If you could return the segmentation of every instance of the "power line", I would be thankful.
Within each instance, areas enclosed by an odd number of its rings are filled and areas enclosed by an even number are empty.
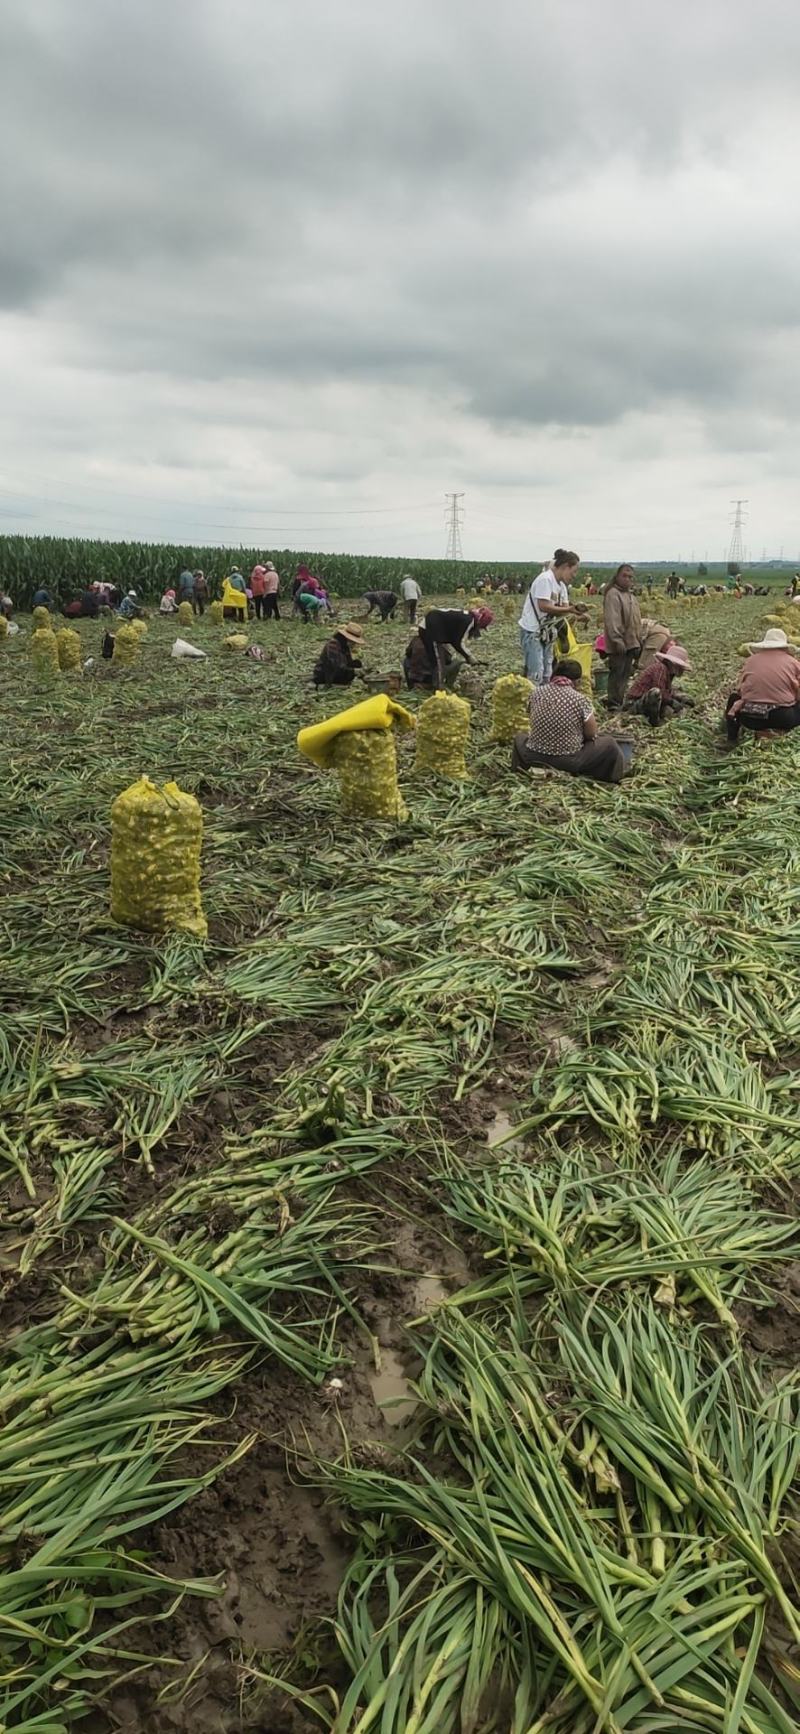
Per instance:
[[[464,508],[458,503],[464,499],[464,493],[459,493],[445,494],[445,498],[448,503],[446,519],[448,530],[447,544],[445,558],[449,560],[463,560],[461,533],[464,517]]]

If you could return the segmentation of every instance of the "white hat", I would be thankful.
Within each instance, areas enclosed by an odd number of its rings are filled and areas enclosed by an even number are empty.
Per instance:
[[[130,599],[136,599],[137,593],[133,588],[127,592],[127,597]]]
[[[786,649],[795,652],[795,647],[789,643],[786,633],[780,628],[772,628],[767,630],[762,641],[750,642],[747,647],[750,651]]]

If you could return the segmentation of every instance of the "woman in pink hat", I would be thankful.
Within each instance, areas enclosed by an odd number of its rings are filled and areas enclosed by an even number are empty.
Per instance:
[[[646,717],[651,726],[656,726],[679,714],[684,707],[695,701],[674,689],[673,682],[676,674],[692,668],[684,646],[671,641],[662,650],[655,653],[652,661],[640,671],[629,688],[624,709]]]

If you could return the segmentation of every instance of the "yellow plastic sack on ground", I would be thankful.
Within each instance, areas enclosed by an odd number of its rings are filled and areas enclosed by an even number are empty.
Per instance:
[[[224,618],[222,601],[216,600],[210,604],[209,611],[210,618],[213,624],[218,625],[222,623]]]
[[[411,713],[386,694],[376,695],[320,723],[300,729],[297,738],[297,746],[303,755],[324,769],[333,763],[333,746],[338,736],[354,731],[373,730],[387,730],[395,726],[402,728],[414,728],[415,720]]]
[[[434,772],[451,778],[462,779],[467,776],[465,753],[468,741],[471,710],[469,703],[453,694],[438,692],[423,703],[419,711],[414,771]]]
[[[192,624],[194,619],[194,612],[191,604],[187,601],[183,601],[178,605],[177,615],[177,619],[180,624],[184,626],[188,626]]]
[[[40,684],[50,684],[59,673],[59,660],[56,636],[51,627],[36,629],[32,634],[30,642],[30,656]]]
[[[237,609],[243,621],[247,619],[247,597],[235,588],[225,579],[223,585],[222,605],[224,609]],[[180,617],[180,607],[178,613]]]
[[[398,789],[396,755],[393,731],[389,728],[344,731],[333,739],[331,763],[338,774],[343,809],[346,814],[356,817],[396,819],[401,820],[408,818],[408,812]]]
[[[34,630],[51,628],[52,624],[50,612],[47,607],[40,605],[33,609],[32,618]]]
[[[159,788],[144,776],[117,797],[111,808],[112,834],[111,857],[111,915],[116,922],[149,932],[185,931],[205,939],[208,930],[200,899],[200,869],[203,827],[202,809],[196,799],[171,782]]]
[[[122,624],[115,633],[113,660],[118,666],[128,667],[132,666],[139,660],[141,651],[141,637],[132,624]]]
[[[79,634],[73,629],[64,627],[56,634],[57,650],[59,666],[62,671],[75,670],[81,666],[81,642]]]
[[[510,743],[518,732],[527,731],[529,724],[529,707],[533,684],[525,676],[511,674],[498,678],[492,692],[492,723],[491,740]]]

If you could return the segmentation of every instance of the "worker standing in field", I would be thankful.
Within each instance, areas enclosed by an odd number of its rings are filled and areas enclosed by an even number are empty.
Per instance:
[[[800,663],[796,647],[789,644],[786,633],[780,628],[770,628],[763,639],[748,646],[750,653],[743,665],[738,690],[729,696],[725,716],[728,741],[737,742],[740,728],[744,727],[763,737],[774,731],[787,733],[800,725]]]
[[[256,618],[260,619],[264,617],[265,611],[266,581],[266,568],[263,564],[257,563],[250,574],[249,587],[253,600]]]
[[[193,602],[194,590],[194,573],[185,567],[181,572],[179,578],[178,586],[180,601]]]
[[[568,658],[556,663],[551,681],[536,685],[530,699],[530,719],[528,733],[516,734],[512,748],[512,770],[522,771],[532,768],[551,768],[603,782],[618,783],[624,774],[624,761],[620,747],[611,735],[600,735],[590,701],[578,691],[582,670],[580,663]]]
[[[278,601],[280,584],[279,576],[272,562],[267,560],[265,568],[265,586],[264,590],[265,612],[265,618],[280,619],[280,614]]]
[[[570,550],[557,549],[551,564],[545,566],[529,587],[518,623],[526,676],[537,685],[549,680],[553,668],[554,648],[559,620],[566,619],[573,611],[569,596],[569,587],[576,576],[580,556]]]
[[[363,594],[362,600],[368,604],[367,619],[371,616],[374,610],[378,610],[381,621],[393,618],[398,598],[395,592],[387,590],[369,590]]]
[[[411,574],[405,573],[402,578],[400,586],[400,596],[406,607],[408,623],[413,625],[416,621],[417,606],[422,594],[419,584]]]
[[[204,573],[200,568],[193,573],[194,585],[192,599],[192,604],[195,615],[202,617],[209,599],[209,585]]]
[[[608,705],[611,709],[622,707],[633,669],[639,655],[642,635],[642,622],[638,602],[633,592],[634,569],[628,562],[618,567],[606,590],[604,600],[604,633],[609,674],[608,689]]]

